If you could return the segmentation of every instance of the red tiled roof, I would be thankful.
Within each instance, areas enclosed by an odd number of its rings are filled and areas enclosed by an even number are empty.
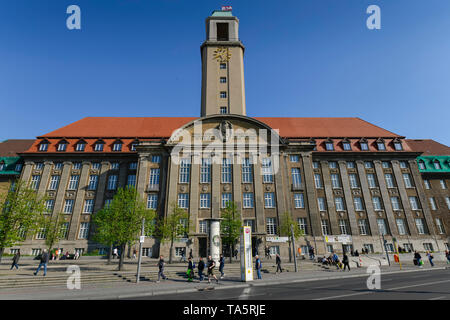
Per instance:
[[[56,137],[98,137],[157,138],[162,137],[166,138],[170,137],[173,131],[187,123],[196,119],[195,117],[88,117],[46,134],[42,136],[47,138]],[[394,138],[400,136],[358,118],[296,118],[256,117],[254,119],[258,120],[266,124],[273,129],[279,129],[281,137],[297,138],[322,137],[377,137],[390,137]]]
[[[437,155],[435,156],[444,155],[450,155],[450,147],[447,146],[435,141],[431,139],[405,139],[406,143],[409,145],[412,150],[418,152],[423,152],[423,156],[430,155]]]
[[[34,139],[12,139],[1,142],[0,143],[0,156],[3,157],[17,157],[19,152],[20,153],[21,153],[27,150],[33,145]]]

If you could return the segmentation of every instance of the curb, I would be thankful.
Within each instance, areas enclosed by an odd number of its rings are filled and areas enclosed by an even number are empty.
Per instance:
[[[266,280],[266,282],[255,283],[247,284],[243,284],[229,285],[218,287],[213,287],[213,290],[220,290],[229,289],[244,288],[256,286],[260,286],[277,285],[289,283],[296,283],[326,280],[340,279],[351,278],[368,277],[368,274],[364,273],[365,274],[334,276],[316,278],[300,279],[294,280],[290,279],[273,281],[274,280]],[[193,288],[189,289],[178,289],[159,291],[155,291],[140,293],[120,295],[104,296],[100,298],[95,297],[91,298],[80,298],[83,300],[103,300],[118,299],[137,298],[141,297],[174,294],[188,293],[193,292],[197,292],[201,289],[197,288]],[[401,273],[422,272],[426,272],[436,270],[443,270],[450,269],[450,267],[437,267],[432,269],[427,269],[396,271],[384,272],[381,274],[396,274]],[[202,288],[204,289],[208,287]]]

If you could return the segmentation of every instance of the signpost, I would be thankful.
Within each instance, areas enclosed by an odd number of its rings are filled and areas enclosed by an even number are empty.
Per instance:
[[[144,243],[145,239],[145,218],[143,218],[142,221],[142,226],[140,239],[139,244],[139,251],[138,262],[136,279],[136,283],[139,283],[140,277],[140,272],[142,256],[142,244]]]
[[[240,247],[240,252],[241,274],[241,280],[245,282],[249,281],[253,281],[252,255],[251,231],[251,227],[247,226],[243,226],[241,230]]]

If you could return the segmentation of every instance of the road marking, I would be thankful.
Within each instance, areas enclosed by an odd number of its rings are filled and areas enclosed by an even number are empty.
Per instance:
[[[244,289],[242,293],[239,297],[238,299],[243,300],[245,300],[249,298],[250,290],[251,292],[251,287],[248,287]]]
[[[315,299],[316,300],[323,300],[334,299],[344,297],[354,296],[361,295],[376,293],[376,292],[391,291],[409,288],[437,284],[445,283],[446,282],[450,282],[450,279],[445,281],[430,282],[426,283],[413,285],[399,287],[393,288],[384,289],[371,291],[363,292],[356,293],[343,295],[326,297]]]
[[[429,300],[437,300],[444,299],[447,297],[443,296],[439,296],[441,297],[430,298]]]

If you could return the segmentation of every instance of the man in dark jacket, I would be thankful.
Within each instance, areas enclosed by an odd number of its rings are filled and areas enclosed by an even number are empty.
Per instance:
[[[347,255],[344,251],[343,256],[343,260],[342,262],[344,266],[343,271],[347,270],[346,269],[347,267],[350,272],[349,260]]]
[[[203,281],[204,276],[203,275],[203,271],[205,267],[205,264],[202,258],[202,257],[199,258],[198,269],[198,273],[200,281]]]
[[[220,255],[219,266],[219,270],[221,274],[221,279],[223,278],[225,274],[224,273],[224,268],[225,260],[222,254]]]
[[[217,284],[219,282],[216,276],[213,271],[215,267],[216,263],[215,262],[210,255],[208,258],[208,283],[210,283],[210,277],[212,277],[216,280]]]
[[[415,260],[416,260],[418,266],[421,267],[422,267],[421,264],[421,255],[416,251],[415,250],[414,259]]]
[[[163,257],[163,255],[161,255],[158,264],[159,271],[158,274],[158,278],[157,283],[159,283],[161,277],[165,280],[169,279],[164,275],[164,267],[165,263]]]
[[[276,272],[277,273],[279,269],[280,273],[282,272],[281,263],[281,259],[279,255],[280,254],[276,254],[276,263],[277,267]]]
[[[20,257],[20,250],[19,248],[16,254],[15,254],[13,258],[12,263],[10,270],[12,270],[15,266],[18,270],[19,269],[18,264]]]
[[[40,263],[35,273],[33,274],[36,276],[40,270],[40,269],[43,265],[44,269],[44,273],[43,276],[46,276],[47,270],[47,266],[49,259],[49,255],[46,249],[44,249],[42,254],[41,256]]]
[[[261,270],[262,266],[261,261],[258,255],[255,256],[256,259],[255,264],[255,268],[257,272],[257,277],[258,279],[262,279],[261,274]]]

